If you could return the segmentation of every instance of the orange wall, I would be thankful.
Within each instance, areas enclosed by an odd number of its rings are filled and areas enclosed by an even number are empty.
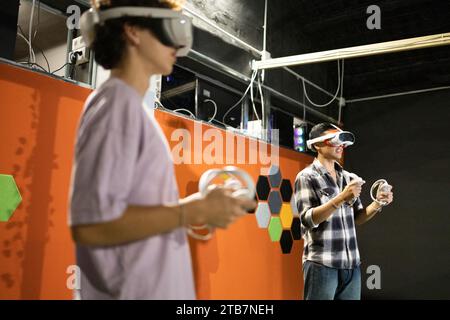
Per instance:
[[[90,90],[57,79],[0,63],[0,174],[12,174],[24,199],[8,223],[0,223],[0,299],[71,299],[71,293],[66,286],[66,268],[74,263],[74,248],[67,225],[67,206],[75,133],[82,106]],[[302,241],[294,241],[291,254],[282,254],[279,243],[270,241],[267,229],[258,228],[254,214],[249,214],[225,231],[219,230],[209,242],[190,241],[193,259],[198,299],[301,299],[303,283],[301,269]],[[224,165],[180,164],[175,167],[181,196],[195,192],[199,177],[206,169],[220,167]],[[280,166],[283,178],[294,181],[295,176],[312,158],[280,147]],[[174,129],[185,128],[193,132],[194,121],[157,111],[156,116],[169,140]],[[250,173],[256,181],[259,174],[260,164],[247,165],[237,165]],[[209,125],[202,125],[203,132],[208,129]],[[170,141],[172,147],[178,142]]]

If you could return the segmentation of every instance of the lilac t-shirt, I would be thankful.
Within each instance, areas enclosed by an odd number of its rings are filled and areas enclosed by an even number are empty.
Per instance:
[[[120,218],[129,205],[142,206],[153,206],[178,203],[179,198],[172,159],[168,144],[156,120],[143,107],[142,98],[136,90],[118,78],[112,77],[90,95],[86,102],[78,130],[72,179],[69,225],[74,225],[103,223]],[[195,299],[191,260],[185,229],[180,228],[171,232],[157,235],[143,240],[117,246],[99,247],[76,245],[77,264],[81,270],[81,284],[79,295],[81,299]]]

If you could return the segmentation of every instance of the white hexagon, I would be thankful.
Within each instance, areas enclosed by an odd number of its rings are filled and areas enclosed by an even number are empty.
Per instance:
[[[263,202],[259,202],[255,213],[257,221],[259,228],[267,228],[269,224],[271,216],[269,208],[268,203]]]

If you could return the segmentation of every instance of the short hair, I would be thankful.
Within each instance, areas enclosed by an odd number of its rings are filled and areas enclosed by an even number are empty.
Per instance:
[[[309,134],[309,140],[317,138],[323,135],[326,131],[334,129],[336,129],[336,127],[329,123],[319,123],[312,128]],[[317,151],[313,145],[312,144],[311,148],[313,151]]]
[[[124,23],[152,30],[160,28],[161,22],[156,19],[153,22],[148,19],[139,17],[125,17],[123,18],[113,19],[105,21],[102,25],[97,25],[95,31],[96,35],[92,47],[95,54],[95,61],[105,69],[112,69],[118,66],[125,52],[126,42],[124,32]],[[100,11],[116,7],[127,6],[164,8],[175,9],[179,8],[175,1],[167,0],[107,0],[97,0],[92,4]]]

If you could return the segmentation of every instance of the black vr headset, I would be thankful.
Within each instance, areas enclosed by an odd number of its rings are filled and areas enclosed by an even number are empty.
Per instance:
[[[127,17],[148,18],[148,27],[152,29],[159,40],[164,45],[176,48],[178,57],[186,56],[191,48],[193,40],[192,31],[192,23],[190,18],[180,12],[175,11],[171,9],[142,7],[116,7],[114,8],[98,11],[92,8],[83,13],[80,20],[80,27],[83,38],[87,46],[91,46],[95,39],[95,26],[103,24],[106,20],[117,19]]]

